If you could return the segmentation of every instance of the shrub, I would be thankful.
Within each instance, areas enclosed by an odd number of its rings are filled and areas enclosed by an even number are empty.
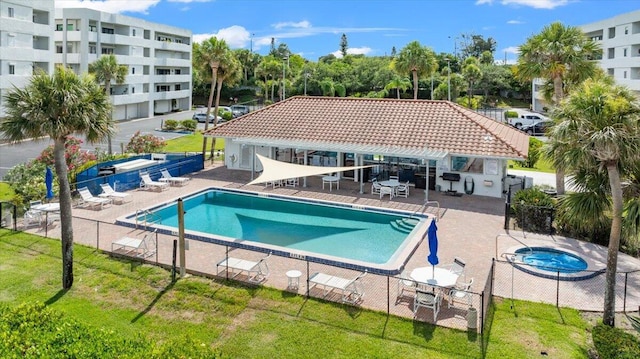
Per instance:
[[[81,146],[83,141],[72,136],[67,136],[65,143],[65,158],[69,173],[71,175],[76,172],[79,167],[90,161],[95,161],[96,157],[94,154],[81,150]],[[53,167],[54,163],[53,145],[49,145],[36,159],[36,160],[48,166]]]
[[[125,151],[129,153],[137,153],[135,154],[145,153],[160,152],[166,144],[164,140],[151,134],[142,134],[138,130],[131,139],[127,145]]]
[[[518,117],[518,113],[515,111],[505,111],[504,114],[506,120],[508,120],[510,118],[516,118]]]
[[[24,203],[34,200],[42,200],[46,195],[45,177],[46,165],[38,161],[34,160],[24,164],[19,164],[7,172],[4,178],[4,180],[10,184],[16,195],[21,197]],[[54,180],[54,187],[58,182]],[[58,191],[54,188],[54,192]]]
[[[594,345],[601,359],[631,359],[640,358],[640,340],[618,328],[608,326],[601,323],[593,328],[592,334]]]
[[[223,118],[225,121],[229,121],[229,120],[233,119],[233,115],[232,112],[227,111],[223,109],[219,109],[218,114],[219,112],[219,116]]]
[[[181,128],[182,128],[188,131],[195,131],[197,127],[197,120],[187,119],[181,122]]]
[[[535,168],[536,163],[537,163],[541,156],[541,149],[543,145],[542,141],[530,135],[529,142],[529,147],[528,156],[526,160],[522,162],[522,166],[528,168]]]
[[[521,190],[516,193],[512,202],[516,223],[518,226],[524,230],[536,233],[549,233],[552,228],[553,214],[555,210],[554,201],[551,196],[545,193],[537,187]]]
[[[164,130],[173,131],[179,128],[179,122],[176,120],[168,119],[163,121],[163,128]]]

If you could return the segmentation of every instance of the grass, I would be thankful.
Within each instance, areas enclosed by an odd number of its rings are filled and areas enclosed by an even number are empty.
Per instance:
[[[320,356],[330,358],[371,357],[478,358],[483,357],[479,336],[463,331],[448,329],[350,306],[310,299],[265,287],[255,287],[191,276],[171,283],[169,271],[159,268],[110,257],[87,247],[75,245],[74,287],[66,292],[60,291],[60,242],[25,233],[0,230],[0,301],[13,305],[25,302],[44,302],[83,324],[118,332],[125,336],[139,333],[159,344],[186,337],[220,350],[225,358],[312,358]],[[486,340],[486,358],[538,358],[542,350],[557,358],[576,358],[586,351],[586,325],[576,311],[536,303],[518,302],[512,310],[509,303],[497,300],[493,314],[494,320]]]
[[[164,149],[165,152],[202,152],[203,134],[197,131],[195,133],[189,134],[166,141],[167,144]],[[224,139],[216,139],[215,150],[224,151]],[[207,145],[207,151],[210,151],[212,141],[209,138]]]
[[[13,190],[8,182],[0,182],[0,201],[8,201],[12,200],[15,194],[15,191]]]
[[[519,170],[528,171],[532,171],[550,173],[555,173],[555,170],[552,164],[553,163],[542,156],[537,162],[534,168],[525,168],[520,165],[521,162],[515,161],[510,160],[508,164],[511,168]]]

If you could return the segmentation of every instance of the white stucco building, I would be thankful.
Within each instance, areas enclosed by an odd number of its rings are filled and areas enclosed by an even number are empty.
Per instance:
[[[640,10],[638,10],[596,22],[579,26],[584,33],[599,44],[602,50],[602,57],[598,62],[601,68],[607,73],[612,76],[617,84],[625,86],[634,91],[640,98]],[[542,95],[539,91],[544,81],[540,79],[535,79],[532,84],[532,106],[534,111],[542,112],[546,105]]]
[[[153,116],[154,113],[166,113],[179,110],[187,110],[191,108],[191,31],[175,27],[150,22],[136,18],[82,8],[55,9],[55,37],[55,62],[74,69],[78,73],[87,72],[91,63],[97,60],[100,55],[114,54],[119,64],[128,66],[129,70],[124,84],[118,85],[112,82],[111,93],[114,107],[113,116],[114,120],[125,120]]]
[[[54,62],[52,58],[54,43],[52,27],[54,22],[54,1],[24,0],[0,0],[0,117],[5,115],[3,99],[7,91],[15,86],[20,88],[25,86],[36,68],[39,68],[51,74],[54,68]]]

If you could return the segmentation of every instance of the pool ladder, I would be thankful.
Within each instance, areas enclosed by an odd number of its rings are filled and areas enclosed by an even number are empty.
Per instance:
[[[138,224],[143,225],[146,227],[150,224],[156,224],[161,222],[162,218],[158,215],[147,210],[139,209],[140,210],[136,210],[136,229],[138,229]],[[140,220],[140,216],[143,216],[143,220]]]
[[[438,201],[426,201],[421,207],[412,213],[409,217],[410,218],[415,218],[418,213],[424,213],[427,207],[434,204],[437,209],[435,219],[436,217],[436,223],[440,218],[440,205]]]
[[[507,237],[512,239],[528,249],[529,252],[533,252],[533,249],[529,246],[527,245],[519,239],[509,234],[503,234],[500,234],[495,237],[495,258],[498,258],[498,241],[500,237]],[[516,256],[523,253],[515,254],[517,253],[504,253],[500,256],[508,260],[507,256],[515,256],[511,258],[513,259]]]

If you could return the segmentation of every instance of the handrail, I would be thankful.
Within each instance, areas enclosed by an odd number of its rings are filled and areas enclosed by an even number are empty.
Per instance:
[[[498,258],[498,239],[503,236],[506,236],[514,240],[525,247],[530,251],[528,252],[533,252],[533,249],[517,238],[509,234],[503,233],[504,234],[500,234],[495,237],[495,257],[493,258]]]
[[[158,214],[150,212],[149,210],[143,209],[139,209],[137,210],[136,211],[136,230],[138,227],[140,214],[144,214],[144,219],[143,223],[145,227],[149,224],[153,224],[161,222],[162,219]],[[148,219],[151,218],[151,220]]]
[[[423,213],[426,208],[431,204],[436,204],[437,206],[436,219],[436,223],[440,218],[440,205],[438,201],[425,201],[423,205],[418,209],[412,213],[409,217],[410,218],[412,218],[419,212]]]

